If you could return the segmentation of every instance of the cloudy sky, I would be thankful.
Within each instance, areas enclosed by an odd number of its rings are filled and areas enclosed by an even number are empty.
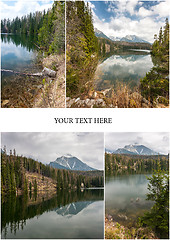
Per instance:
[[[107,149],[112,150],[116,150],[125,146],[125,145],[134,144],[144,145],[157,152],[164,154],[168,154],[169,150],[169,133],[161,132],[163,133],[145,133],[141,132],[137,133],[133,132],[129,133],[128,132],[124,133],[105,133],[105,145]]]
[[[104,133],[2,133],[1,138],[1,147],[3,148],[4,145],[6,145],[7,151],[12,150],[15,148],[18,155],[21,155],[33,157],[35,159],[44,163],[49,163],[56,160],[56,158],[66,154],[70,154],[77,157],[85,163],[94,168],[99,169],[103,169],[104,147]]]
[[[43,11],[44,9],[47,10],[52,7],[52,5],[53,1],[49,0],[38,1],[26,0],[8,1],[4,0],[0,0],[1,4],[1,19],[5,19],[3,18],[9,19],[7,18],[12,19],[18,16],[19,17],[29,14],[30,12]]]
[[[94,27],[103,32],[108,36],[121,37],[128,35],[135,35],[151,43],[154,41],[154,34],[158,34],[161,26],[164,26],[165,18],[169,16],[170,8],[170,0],[160,1],[143,1],[133,0],[127,1],[123,0],[117,1],[112,1],[90,1],[90,5],[92,9],[93,16],[94,22]]]

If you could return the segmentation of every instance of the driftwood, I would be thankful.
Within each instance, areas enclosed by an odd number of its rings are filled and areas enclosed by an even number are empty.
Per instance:
[[[42,72],[40,73],[27,73],[19,72],[11,70],[1,69],[2,72],[10,72],[16,74],[24,75],[29,76],[39,76],[39,77],[43,76]]]
[[[11,70],[1,69],[2,72],[10,72],[15,74],[19,74],[29,76],[37,76],[39,77],[44,76],[55,77],[56,75],[56,71],[50,69],[45,67],[42,71],[43,72],[35,73],[27,73],[19,72]]]

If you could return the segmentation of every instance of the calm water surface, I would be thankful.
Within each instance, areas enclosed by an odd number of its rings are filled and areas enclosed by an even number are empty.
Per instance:
[[[153,66],[152,60],[150,55],[147,50],[146,51],[140,51],[130,50],[127,52],[121,52],[114,55],[113,55],[102,62],[97,68],[95,76],[95,89],[100,91],[112,87],[116,86],[117,83],[124,83],[128,85],[131,89],[138,86],[141,78],[143,78],[146,74]]]
[[[150,209],[154,202],[150,201],[146,201],[146,193],[148,192],[147,188],[148,182],[146,176],[150,176],[152,175],[144,174],[135,174],[133,175],[120,176],[112,177],[107,177],[106,179],[105,192],[106,206],[105,204],[106,210],[105,209],[107,215],[108,214],[112,216],[113,220],[125,226],[132,226],[136,223],[137,217],[141,215],[146,211]]]
[[[37,41],[30,36],[24,35],[1,34],[1,68],[7,70],[12,70],[16,72],[25,73],[34,73],[41,72],[42,68],[37,62],[37,47],[33,44]],[[36,87],[42,83],[42,78],[35,77],[18,74],[2,71],[1,74],[1,93],[2,107],[31,107],[32,101],[37,93],[39,89]],[[8,106],[4,106],[5,103]]]
[[[31,38],[29,38],[25,35],[17,35],[1,34],[1,58],[2,64],[1,62],[2,69],[8,69],[18,71],[25,67],[29,67],[29,66],[35,58],[35,52],[36,48],[34,44],[33,43],[33,39]]]
[[[95,238],[100,239],[104,238],[104,211],[103,190],[86,190],[83,192],[61,192],[51,198],[46,200],[42,196],[34,201],[28,198],[27,200],[22,196],[12,199],[8,199],[8,201],[2,205],[2,238],[57,238],[61,239],[66,238],[66,239]]]

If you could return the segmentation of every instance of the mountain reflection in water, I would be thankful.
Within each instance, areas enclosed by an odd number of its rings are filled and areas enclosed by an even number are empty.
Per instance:
[[[85,190],[84,192],[78,191],[60,191],[56,194],[52,196],[41,196],[41,194],[36,197],[34,195],[30,196],[10,196],[2,203],[1,226],[1,230],[2,238],[77,238],[95,238],[102,239],[104,236],[104,194],[103,190]]]
[[[111,87],[115,87],[117,83],[124,83],[128,85],[133,91],[133,88],[138,86],[141,78],[143,78],[146,74],[153,66],[152,60],[150,54],[144,52],[136,53],[132,51],[131,52],[121,53],[119,54],[121,55],[113,55],[105,60],[105,61],[98,65],[95,75],[95,89],[100,91],[101,90],[107,89]]]
[[[86,208],[95,201],[85,201],[83,202],[74,202],[62,207],[61,207],[58,209],[56,211],[57,214],[68,217],[69,218],[70,218],[75,215],[76,215],[80,212],[85,208]]]

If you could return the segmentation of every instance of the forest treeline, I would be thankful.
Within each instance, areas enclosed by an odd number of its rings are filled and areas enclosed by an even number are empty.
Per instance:
[[[41,28],[39,29],[38,34],[38,42],[40,46],[48,52],[48,54],[57,53],[64,53],[65,51],[65,2],[63,1],[54,1],[53,5],[51,10],[48,11],[43,20],[43,23]]]
[[[107,57],[111,56],[117,52],[119,52],[119,54],[122,50],[122,54],[125,51],[133,48],[134,49],[145,49],[149,50],[151,49],[151,45],[148,43],[129,42],[120,41],[116,42],[109,39],[105,39],[105,38],[98,37],[98,55],[100,59],[103,57]]]
[[[105,172],[106,176],[112,175],[114,174],[115,175],[123,173],[131,174],[136,173],[141,173],[150,172],[150,173],[154,170],[158,170],[160,165],[161,170],[168,170],[169,168],[169,157],[165,155],[143,156],[134,155],[114,154],[110,154],[106,153],[105,156]]]
[[[27,35],[32,39],[30,40],[36,42],[39,46],[49,54],[56,52],[59,53],[63,53],[65,49],[65,2],[63,1],[54,1],[52,8],[42,12],[38,11],[34,13],[31,13],[25,16],[20,17],[22,18],[16,17],[14,20],[6,19],[1,20],[1,33],[23,34]]]
[[[45,9],[43,12],[38,11],[34,13],[31,13],[27,15],[20,17],[22,18],[17,17],[12,20],[8,19],[2,19],[1,22],[1,32],[4,33],[5,33],[24,34],[37,36],[39,30],[42,26],[43,25],[43,21],[48,13],[48,10],[46,13]]]
[[[154,37],[155,40],[152,46],[151,55],[152,53],[152,60],[154,64],[154,66],[146,75],[141,81],[141,87],[142,95],[151,101],[151,102],[156,101],[163,104],[168,105],[169,103],[169,23],[168,18],[166,18],[165,23],[164,29],[160,28],[159,35],[158,37],[156,33]]]
[[[97,175],[90,176],[77,174],[68,170],[56,169],[42,163],[26,157],[17,155],[15,149],[12,153],[12,150],[8,156],[5,147],[1,152],[1,195],[7,194],[14,193],[20,189],[23,193],[28,193],[28,191],[32,189],[37,192],[37,188],[38,188],[36,179],[32,180],[28,180],[26,176],[26,172],[29,172],[41,174],[43,179],[43,176],[49,177],[53,180],[56,185],[56,189],[60,190],[63,189],[79,189],[82,187],[88,188],[91,187],[100,187],[104,185],[103,176]]]

